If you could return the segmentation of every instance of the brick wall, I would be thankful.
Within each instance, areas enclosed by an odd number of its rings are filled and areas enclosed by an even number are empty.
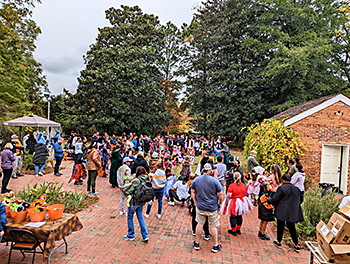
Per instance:
[[[295,123],[290,126],[301,135],[305,144],[309,146],[309,150],[305,152],[305,156],[302,157],[302,165],[303,163],[305,173],[312,176],[314,182],[318,184],[320,180],[322,149],[322,144],[350,144],[350,107],[340,101]],[[350,167],[350,161],[349,164],[347,178],[348,183],[347,186],[347,193],[349,196],[350,190],[350,179],[349,175]],[[344,180],[344,175],[342,175],[342,180]]]

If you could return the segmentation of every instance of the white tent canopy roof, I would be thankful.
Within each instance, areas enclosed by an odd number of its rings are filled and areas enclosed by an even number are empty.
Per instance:
[[[19,126],[38,127],[59,127],[61,126],[60,123],[54,122],[45,118],[34,115],[30,115],[28,116],[27,116],[19,118],[9,121],[3,123],[4,125],[15,126]]]

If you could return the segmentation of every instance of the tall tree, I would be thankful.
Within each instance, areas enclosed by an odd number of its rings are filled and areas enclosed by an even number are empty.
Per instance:
[[[40,1],[22,0],[5,0],[1,2],[0,11],[0,100],[0,107],[5,115],[1,117],[7,118],[11,116],[17,116],[31,110],[33,103],[39,102],[42,91],[47,91],[47,84],[45,78],[42,73],[42,69],[41,64],[34,59],[33,54],[36,48],[35,41],[41,32],[40,29],[31,18],[32,11],[31,10],[35,3],[40,3]]]
[[[131,132],[142,133],[152,133],[157,130],[162,129],[169,123],[169,113],[165,110],[164,95],[161,91],[160,74],[157,64],[161,59],[161,46],[164,35],[161,31],[158,18],[154,15],[144,14],[138,6],[130,7],[122,5],[120,9],[111,8],[106,11],[106,17],[112,25],[100,29],[96,42],[90,48],[85,57],[86,68],[80,73],[78,90],[75,96],[77,111],[76,124],[84,129],[91,127],[111,133]]]
[[[247,126],[260,120],[266,113],[266,107],[263,94],[264,80],[259,75],[264,65],[264,55],[258,54],[253,44],[245,43],[248,37],[259,38],[258,31],[255,24],[259,13],[259,4],[251,1],[235,1],[214,0],[203,3],[203,7],[199,9],[187,31],[189,36],[189,48],[190,48],[187,80],[187,97],[191,107],[191,112],[194,116],[197,129],[211,135],[224,134],[232,138],[240,132],[242,126]]]
[[[167,128],[168,130],[176,128],[179,124],[181,118],[178,97],[182,88],[182,84],[177,79],[181,67],[180,63],[186,51],[182,43],[182,33],[173,23],[169,22],[165,25],[162,25],[160,30],[163,32],[164,36],[162,43],[162,55],[161,60],[158,64],[159,69],[162,75],[160,78],[162,89],[162,91],[165,96],[165,103],[166,109],[170,115],[170,123]]]
[[[333,60],[334,52],[331,45],[334,43],[333,32],[340,24],[343,19],[338,2],[334,0],[301,1],[295,0],[260,1],[244,0],[207,0],[197,11],[191,24],[187,29],[189,53],[187,67],[187,99],[191,106],[191,112],[195,118],[197,129],[209,134],[224,134],[231,137],[239,135],[242,127],[247,127],[291,106],[326,95],[342,91],[346,88],[346,83],[339,73],[339,64]]]

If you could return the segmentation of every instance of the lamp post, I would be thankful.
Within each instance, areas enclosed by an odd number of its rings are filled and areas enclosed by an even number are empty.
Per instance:
[[[50,93],[45,93],[44,96],[46,97],[48,104],[48,113],[47,115],[49,121],[50,119],[50,103],[51,97]],[[48,135],[49,133],[49,137],[50,139],[51,131],[51,127],[49,127],[49,131]]]

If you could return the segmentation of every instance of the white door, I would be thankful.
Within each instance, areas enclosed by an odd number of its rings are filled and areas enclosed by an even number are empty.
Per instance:
[[[322,154],[322,162],[321,167],[322,165],[321,183],[333,183],[335,187],[339,187],[339,176],[341,156],[341,147],[339,146],[328,146],[324,145],[323,147]]]

